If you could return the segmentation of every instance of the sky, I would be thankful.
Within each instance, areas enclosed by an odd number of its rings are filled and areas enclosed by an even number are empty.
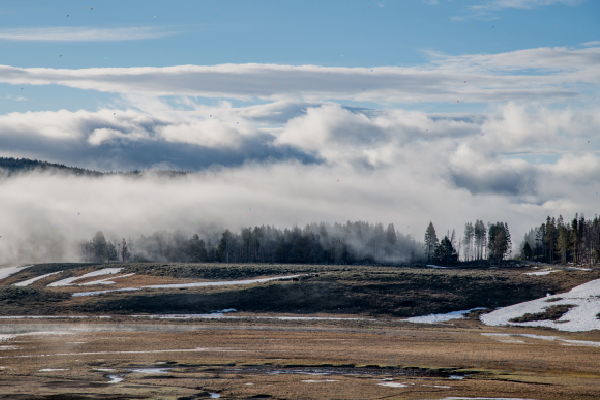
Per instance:
[[[270,1],[106,1],[5,1],[0,6],[0,157],[23,157],[102,171],[148,170],[136,182],[116,177],[92,180],[41,174],[0,180],[0,261],[13,260],[18,246],[55,247],[62,237],[72,242],[101,230],[111,239],[165,229],[193,231],[199,225],[235,228],[267,224],[283,227],[315,221],[363,220],[388,223],[421,241],[430,220],[441,237],[454,228],[460,236],[466,221],[507,221],[516,246],[527,231],[551,216],[570,218],[577,212],[593,217],[600,187],[599,163],[600,2],[589,0],[558,0]],[[162,169],[189,170],[201,173],[184,179],[168,180],[152,177],[149,171]],[[65,250],[59,258],[75,259],[74,252]]]

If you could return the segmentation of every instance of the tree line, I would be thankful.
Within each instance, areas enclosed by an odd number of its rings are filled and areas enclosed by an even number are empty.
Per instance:
[[[330,224],[325,222],[307,224],[303,230],[296,226],[291,229],[280,229],[270,226],[243,228],[237,234],[229,230],[209,232],[187,236],[180,231],[173,233],[163,231],[147,236],[142,235],[136,240],[124,239],[119,243],[106,241],[102,232],[98,232],[91,241],[81,243],[81,260],[87,262],[171,262],[190,263],[209,262],[232,263],[374,264],[431,263],[437,265],[456,264],[460,259],[461,245],[464,249],[461,261],[489,260],[501,260],[511,253],[511,239],[507,224],[503,222],[487,223],[487,231],[482,220],[477,220],[474,225],[470,223],[465,224],[465,239],[458,239],[454,230],[439,241],[431,221],[426,231],[424,243],[417,242],[412,235],[404,235],[395,229],[392,222],[385,228],[383,223],[371,223],[363,221]]]
[[[503,222],[491,223],[487,222],[487,230],[482,220],[477,219],[475,224],[469,222],[465,223],[464,237],[458,239],[454,230],[446,235],[440,242],[435,232],[434,227],[431,220],[426,230],[424,242],[424,254],[427,262],[437,265],[446,265],[455,264],[460,261],[466,262],[486,260],[501,261],[510,255],[512,251],[512,245],[510,232],[507,223]],[[462,259],[461,256],[461,246],[462,248]]]
[[[156,232],[150,236],[141,235],[137,240],[123,239],[120,243],[107,241],[102,232],[98,232],[91,241],[82,243],[80,247],[82,260],[86,262],[115,262],[119,260],[123,262],[193,262],[249,263],[362,264],[415,262],[422,259],[422,244],[416,241],[412,235],[404,235],[395,229],[392,222],[385,228],[383,223],[369,223],[365,221],[347,221],[346,224],[335,223],[331,225],[324,222],[307,224],[303,230],[296,226],[291,229],[279,229],[269,225],[260,227],[244,228],[238,233],[229,231],[198,234],[194,234],[190,237],[179,231],[172,234],[165,231]]]
[[[581,264],[587,263],[592,264],[600,261],[600,220],[597,215],[592,219],[585,219],[583,212],[580,216],[576,213],[574,218],[570,222],[564,220],[562,214],[558,218],[547,216],[546,222],[526,233],[519,247],[519,259],[532,260],[551,263],[555,262]]]

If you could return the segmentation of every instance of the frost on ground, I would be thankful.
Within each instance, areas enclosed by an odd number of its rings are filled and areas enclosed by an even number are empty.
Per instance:
[[[560,331],[579,332],[600,329],[600,319],[596,317],[600,312],[600,278],[574,287],[569,293],[549,296],[531,301],[525,302],[502,308],[480,316],[480,320],[487,326],[501,326],[505,325],[535,327],[550,327]],[[514,318],[522,317],[526,314],[544,313],[546,308],[558,305],[575,305],[571,309],[561,316],[560,320],[541,320],[519,323],[508,321]]]
[[[470,309],[469,310],[455,311],[449,313],[441,314],[432,314],[424,316],[418,316],[399,320],[402,321],[407,321],[413,323],[423,323],[430,324],[444,322],[453,319],[462,318],[464,314],[467,314],[475,310],[482,309],[486,309],[482,307]]]
[[[95,271],[85,274],[81,276],[77,276],[63,279],[49,284],[48,287],[61,286],[65,286],[70,285],[73,281],[90,277],[105,275],[110,274],[116,274],[125,268],[106,268],[104,269]]]

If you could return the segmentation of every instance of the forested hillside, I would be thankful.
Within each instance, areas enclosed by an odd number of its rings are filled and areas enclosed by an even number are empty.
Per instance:
[[[115,175],[136,176],[140,176],[140,171],[133,171],[123,172],[119,171],[103,172],[74,167],[70,167],[60,164],[53,164],[45,161],[34,159],[6,157],[0,157],[0,171],[4,170],[8,176],[31,171],[59,171],[64,173],[68,173],[84,177],[93,177]],[[188,174],[191,172],[179,171],[166,170],[162,171],[153,171],[154,174],[164,176],[175,176]]]

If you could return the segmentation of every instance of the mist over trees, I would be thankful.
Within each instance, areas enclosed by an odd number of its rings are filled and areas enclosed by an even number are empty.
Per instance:
[[[355,222],[347,221],[346,224],[312,223],[301,229],[295,226],[291,229],[280,229],[270,226],[243,228],[238,234],[230,231],[206,233],[202,238],[197,234],[188,237],[180,231],[173,233],[163,231],[154,233],[150,236],[141,236],[134,242],[132,238],[119,244],[108,242],[100,231],[96,234],[93,239],[80,245],[81,261],[92,262],[114,262],[120,256],[121,261],[146,262],[146,261],[191,263],[198,262],[243,263],[295,263],[316,264],[325,263],[346,264],[401,263],[421,260],[423,245],[415,240],[412,235],[404,235],[395,229],[393,224],[388,224],[386,229],[382,223]]]
[[[243,228],[238,234],[227,230],[187,236],[180,231],[173,233],[163,231],[154,233],[150,236],[141,235],[136,241],[130,238],[119,243],[107,241],[100,231],[91,240],[80,244],[81,262],[169,262],[192,263],[210,262],[231,263],[374,264],[429,263],[435,265],[451,265],[460,262],[477,262],[485,260],[499,262],[512,256],[512,240],[507,222],[486,223],[478,219],[474,222],[465,222],[463,237],[458,239],[455,231],[449,232],[439,241],[432,222],[427,227],[423,243],[415,241],[412,235],[402,235],[391,223],[385,228],[383,223],[370,223],[363,221],[330,224],[324,222],[307,224],[303,230],[296,226],[291,229],[278,229],[269,225],[260,227]],[[574,219],[569,222],[564,221],[562,215],[557,219],[548,217],[545,223],[527,233],[512,258],[516,259],[566,263],[594,263],[600,260],[600,219],[588,220],[576,214]]]

